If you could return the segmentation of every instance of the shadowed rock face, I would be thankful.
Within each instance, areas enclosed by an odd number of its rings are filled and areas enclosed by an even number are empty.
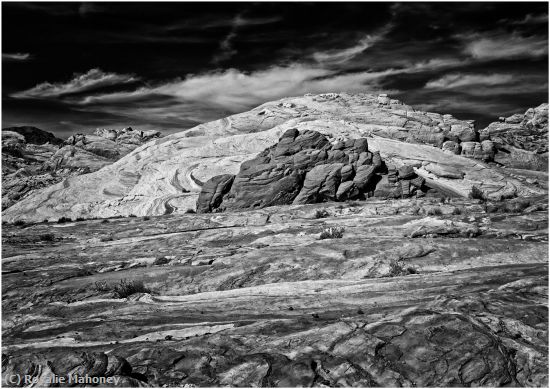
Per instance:
[[[318,132],[309,130],[301,132],[295,129],[290,129],[283,134],[278,143],[262,152],[254,159],[242,163],[239,173],[235,176],[229,175],[214,176],[203,185],[197,204],[197,212],[205,212],[252,208],[289,204],[304,204],[339,200],[362,199],[374,196],[385,198],[405,198],[415,195],[423,196],[428,188],[423,187],[424,180],[417,176],[412,166],[404,165],[397,170],[391,165],[386,168],[378,152],[371,153],[368,149],[368,142],[366,138],[351,139],[344,141],[329,142],[328,138]],[[383,182],[379,189],[377,185],[382,179],[387,174],[392,178]],[[449,177],[451,173],[447,173],[444,177]]]
[[[240,212],[95,220],[62,224],[46,223],[24,226],[3,225],[2,239],[3,380],[13,374],[28,374],[45,387],[53,372],[63,377],[86,375],[117,378],[117,386],[332,386],[489,386],[548,386],[548,197],[529,202],[516,200],[483,204],[473,200],[403,199],[278,206]],[[135,291],[125,297],[112,293],[121,280],[143,282],[148,291]],[[319,239],[327,229],[344,228],[341,238]],[[408,174],[405,168],[395,174]]]
[[[63,144],[63,140],[55,137],[53,133],[45,131],[35,127],[29,126],[22,126],[16,127],[3,128],[1,132],[8,132],[8,131],[17,133],[23,136],[26,143],[41,145],[47,143],[54,145],[59,145]]]

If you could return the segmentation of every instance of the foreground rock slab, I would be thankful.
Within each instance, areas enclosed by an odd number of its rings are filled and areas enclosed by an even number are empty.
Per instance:
[[[548,386],[548,228],[547,199],[513,208],[508,203],[482,203],[466,199],[369,200],[365,201],[269,207],[252,211],[139,217],[4,227],[2,239],[3,384],[11,374],[28,374],[46,385],[51,374],[66,376],[85,375],[118,379],[113,385],[126,386],[424,386]],[[122,279],[144,287],[123,297],[113,292]],[[319,239],[330,228],[342,230],[342,236]]]

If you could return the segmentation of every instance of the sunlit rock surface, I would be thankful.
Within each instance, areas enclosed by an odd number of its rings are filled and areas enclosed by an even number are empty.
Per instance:
[[[34,193],[4,212],[3,216],[6,221],[57,219],[61,217],[84,218],[137,215],[157,215],[173,213],[184,213],[195,207],[202,185],[212,177],[222,174],[237,174],[241,164],[276,143],[287,130],[295,128],[299,131],[314,130],[329,137],[333,141],[367,137],[370,151],[379,151],[383,159],[399,168],[405,164],[415,166],[415,172],[433,186],[454,196],[467,197],[478,191],[486,198],[495,199],[531,196],[545,193],[544,184],[527,182],[531,177],[517,171],[512,174],[507,170],[485,162],[492,154],[490,146],[482,147],[472,122],[459,120],[449,115],[422,112],[386,96],[338,94],[331,93],[290,98],[264,104],[250,111],[198,126],[192,129],[148,142],[115,163],[91,174],[69,178],[58,184]],[[423,168],[427,164],[438,164],[442,171],[459,170],[463,178],[442,177]],[[473,148],[465,156],[444,145],[449,140],[459,146],[473,142]]]
[[[119,386],[390,386],[548,386],[548,228],[547,197],[527,201],[520,199],[499,202],[427,198],[279,206],[241,212],[155,216],[20,226],[4,225],[2,238],[3,382],[15,374],[28,375],[45,387],[54,373],[64,377],[79,375],[116,378]],[[124,297],[114,292],[121,281],[141,283],[143,288]],[[341,237],[320,239],[328,229],[342,231]]]

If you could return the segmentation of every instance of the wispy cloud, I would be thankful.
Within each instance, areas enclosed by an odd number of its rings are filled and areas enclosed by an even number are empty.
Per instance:
[[[466,42],[464,52],[476,59],[484,60],[501,59],[509,59],[531,57],[542,57],[548,55],[548,39],[544,37],[535,35],[526,37],[522,36],[517,33],[508,34],[502,33],[496,33],[489,36],[484,36],[480,34],[473,34],[463,37]]]
[[[243,14],[239,14],[229,21],[220,21],[207,23],[201,27],[204,29],[215,28],[227,26],[231,27],[229,33],[220,41],[219,48],[220,51],[213,56],[212,63],[217,64],[230,58],[237,54],[237,50],[234,49],[233,42],[238,34],[238,30],[243,27],[261,25],[269,24],[277,22],[281,20],[279,17],[259,18],[246,18],[241,15]]]
[[[2,60],[7,61],[26,61],[30,59],[31,55],[28,53],[2,53]]]
[[[505,21],[508,23],[514,25],[528,25],[539,24],[548,23],[548,14],[542,14],[536,15],[531,13],[526,15],[523,19],[514,21]]]
[[[390,32],[393,25],[389,22],[385,27],[371,34],[368,34],[359,39],[355,45],[344,49],[335,49],[317,52],[312,55],[313,59],[319,63],[324,64],[341,64],[350,60],[363,52],[381,40]]]
[[[508,73],[474,74],[453,73],[445,75],[439,78],[430,81],[425,85],[424,90],[429,91],[444,92],[448,94],[458,93],[464,96],[475,96],[479,97],[486,96],[493,98],[514,95],[540,93],[548,90],[548,81],[546,75]]]
[[[490,86],[508,84],[514,80],[515,76],[511,74],[467,74],[455,73],[445,75],[437,79],[429,81],[426,85],[426,88],[450,88],[465,87],[475,85],[486,85]]]
[[[115,85],[126,84],[138,81],[139,78],[126,74],[120,74],[105,72],[96,68],[90,70],[86,73],[82,74],[75,74],[72,79],[67,82],[52,83],[48,82],[41,83],[30,89],[12,94],[11,97],[18,98],[35,98],[39,99],[57,97],[65,95],[90,91],[103,87]]]

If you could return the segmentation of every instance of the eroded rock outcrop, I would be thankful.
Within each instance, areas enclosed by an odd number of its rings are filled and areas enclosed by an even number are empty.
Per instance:
[[[224,174],[237,175],[243,162],[254,159],[264,150],[276,144],[287,130],[315,131],[327,137],[332,145],[366,137],[374,165],[378,157],[398,168],[404,165],[411,165],[418,176],[424,178],[427,184],[453,196],[469,197],[474,187],[493,198],[540,195],[545,188],[520,172],[511,172],[482,160],[491,156],[489,144],[484,148],[481,139],[472,140],[473,123],[446,115],[419,111],[399,101],[388,97],[365,94],[329,93],[289,98],[267,103],[251,110],[149,142],[116,162],[84,177],[71,177],[63,182],[36,192],[4,213],[4,220],[13,221],[19,219],[40,221],[46,219],[57,219],[63,216],[74,218],[105,217],[123,215],[157,215],[167,213],[184,213],[195,208],[202,185],[215,176]],[[463,179],[442,177],[421,167],[427,163],[433,163],[464,172]],[[285,173],[269,167],[270,171],[261,173],[266,180],[278,180]],[[297,152],[297,163],[303,160],[307,163],[324,155]],[[288,176],[279,183],[293,188],[298,181],[298,174]],[[461,145],[468,142],[476,142],[468,153],[472,158],[462,155]],[[333,148],[330,162],[339,164],[339,149]],[[354,193],[348,184],[339,193]],[[358,155],[356,161],[368,159],[368,154]],[[114,134],[110,131],[108,137],[113,138]],[[539,183],[545,179],[537,177]]]
[[[203,185],[197,204],[197,212],[207,212],[231,209],[241,209],[290,204],[303,204],[354,199],[363,199],[374,196],[381,197],[409,197],[421,191],[424,181],[416,175],[413,166],[403,165],[397,169],[392,165],[386,167],[378,151],[369,152],[367,138],[350,139],[330,142],[328,138],[317,131],[307,130],[301,132],[296,129],[289,129],[283,134],[278,143],[260,153],[257,157],[242,164],[237,175],[222,175],[213,177]],[[377,191],[377,185],[385,174],[392,178],[383,182],[384,189]],[[448,173],[441,176],[454,178]]]
[[[495,161],[507,167],[525,169],[547,171],[548,167],[548,104],[542,104],[537,107],[528,109],[524,114],[515,114],[507,118],[503,118],[498,122],[492,123],[480,132],[480,139],[492,141],[498,151],[495,156]]]
[[[76,176],[96,171],[103,167],[112,163],[144,143],[154,138],[158,138],[161,134],[156,131],[138,131],[127,128],[120,130],[97,130],[94,135],[77,134],[72,136],[65,142],[52,134],[34,127],[13,127],[2,130],[2,158],[3,162],[2,209],[6,209],[32,192],[59,182],[69,177]]]

